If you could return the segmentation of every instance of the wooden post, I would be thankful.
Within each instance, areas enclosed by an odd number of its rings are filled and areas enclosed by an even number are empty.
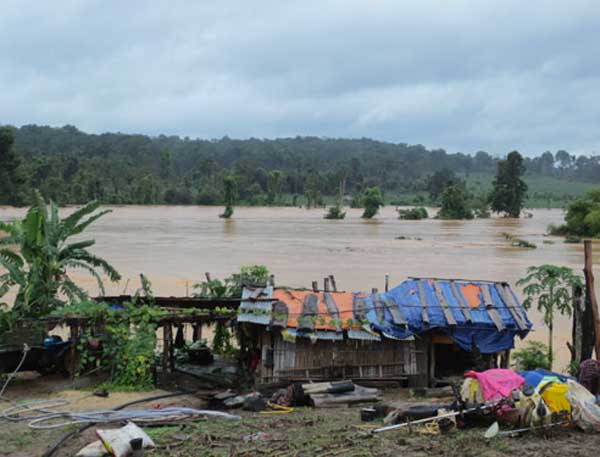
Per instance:
[[[377,294],[378,292],[378,288],[372,288],[372,294]]]
[[[208,282],[212,281],[211,280],[211,276],[210,272],[205,272],[205,276]]]
[[[171,340],[171,325],[166,323],[163,327],[163,348],[162,369],[163,375],[169,371],[170,367],[170,361],[169,363]]]
[[[318,292],[319,290],[318,285],[318,281],[313,281],[312,283],[312,287],[314,292]]]
[[[592,260],[592,244],[591,240],[584,240],[584,253],[585,261],[584,272],[586,284],[586,293],[589,299],[589,302],[592,310],[595,334],[594,345],[596,354],[596,358],[600,358],[600,320],[597,302],[595,294]]]
[[[200,323],[196,323],[194,324],[193,325],[193,329],[192,338],[194,342],[200,340],[202,337],[202,324]]]
[[[268,285],[272,286],[273,288],[275,285],[275,275],[273,274],[272,273],[269,277],[269,281]]]
[[[389,288],[389,274],[386,274],[385,277],[385,292],[388,292]]]
[[[573,310],[572,343],[569,347],[571,354],[571,361],[574,362],[579,363],[583,360],[582,356],[583,352],[583,325],[584,313],[583,292],[581,288],[576,286],[572,289],[573,302],[572,306]]]
[[[325,277],[324,280],[324,291],[326,292],[330,292],[329,278],[327,277]]]
[[[79,355],[78,348],[80,337],[80,329],[78,324],[74,324],[70,326],[70,334],[71,346],[69,350],[70,354],[69,367],[68,366],[69,373],[71,380],[74,380],[77,370]]]
[[[334,275],[329,275],[329,276],[334,293],[338,291],[335,278]]]

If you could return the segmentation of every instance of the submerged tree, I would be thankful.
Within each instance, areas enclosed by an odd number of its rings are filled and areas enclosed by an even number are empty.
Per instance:
[[[224,193],[225,211],[218,217],[225,218],[229,218],[233,215],[234,211],[234,206],[237,195],[237,184],[235,178],[232,176],[227,176],[224,180]]]
[[[370,219],[375,216],[378,212],[380,207],[384,206],[383,197],[379,188],[377,187],[370,187],[365,190],[362,196],[362,202],[364,207],[364,211],[361,217],[366,219]]]
[[[491,208],[494,212],[503,213],[510,217],[518,218],[520,214],[526,195],[527,189],[527,185],[521,178],[525,170],[522,156],[516,150],[508,154],[506,159],[498,162],[497,174],[493,184],[493,189],[491,193]]]
[[[97,270],[101,270],[112,281],[120,281],[120,275],[107,261],[91,253],[88,248],[95,244],[95,240],[86,240],[69,242],[71,238],[81,234],[96,220],[110,212],[110,210],[97,211],[100,205],[98,202],[89,203],[62,220],[59,216],[57,205],[51,201],[48,206],[37,191],[35,195],[36,204],[30,208],[23,220],[10,223],[0,222],[0,232],[4,232],[8,235],[0,239],[0,265],[6,272],[0,275],[0,299],[14,286],[18,288],[13,310],[17,317],[44,317],[57,307],[65,304],[64,297],[70,301],[82,300],[88,297],[85,291],[74,283],[68,273],[68,269],[83,269],[93,276],[97,281],[101,294],[104,294],[103,282]],[[8,248],[9,245],[16,245],[17,253]]]
[[[441,202],[441,207],[437,215],[438,218],[451,220],[456,219],[473,219],[473,214],[469,206],[466,192],[463,185],[451,185],[446,187],[442,193]]]
[[[553,357],[553,322],[555,313],[570,315],[572,311],[572,292],[574,287],[583,287],[581,278],[575,275],[570,268],[552,265],[531,266],[527,270],[527,276],[518,281],[516,285],[525,286],[523,290],[527,297],[523,304],[524,308],[529,309],[537,302],[537,308],[543,315],[544,323],[548,328],[548,357],[550,369],[552,367]]]
[[[340,184],[339,193],[336,199],[335,205],[329,207],[328,211],[324,217],[326,219],[344,219],[346,214],[343,210],[342,204],[344,192],[344,183],[343,180]]]

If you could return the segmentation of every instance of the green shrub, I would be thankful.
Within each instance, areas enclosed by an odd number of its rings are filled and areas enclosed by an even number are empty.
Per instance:
[[[326,219],[338,219],[336,220],[344,219],[346,214],[342,209],[341,205],[330,206],[324,217]]]
[[[525,347],[513,353],[514,365],[517,370],[533,370],[537,368],[549,369],[550,367],[548,346],[538,341],[527,341]]]
[[[413,207],[415,208],[403,209],[398,209],[399,219],[408,220],[416,220],[427,219],[428,215],[427,210],[423,207]]]

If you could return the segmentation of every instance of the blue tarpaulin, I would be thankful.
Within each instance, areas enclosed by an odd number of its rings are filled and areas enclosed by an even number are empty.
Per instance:
[[[369,311],[367,316],[373,328],[385,335],[395,338],[404,338],[434,330],[446,334],[463,349],[471,352],[476,345],[481,353],[494,353],[513,348],[515,336],[525,337],[532,326],[522,306],[509,288],[506,292],[511,294],[517,309],[513,309],[525,325],[525,329],[520,329],[507,304],[502,299],[494,283],[467,281],[454,281],[455,287],[453,291],[450,280],[408,279],[387,293],[380,294],[381,299],[389,298],[398,306],[408,322],[405,327],[394,324],[390,312],[385,308],[383,321],[379,319],[372,295],[366,297]],[[446,318],[434,287],[439,287],[456,325],[451,325]],[[462,290],[463,286],[474,286],[480,290],[477,295],[480,303],[475,303],[464,296]],[[491,317],[488,308],[497,312],[505,329],[499,331]],[[456,290],[462,299],[463,306],[467,305],[471,318],[471,323],[466,319],[454,290]],[[486,308],[481,287],[485,287],[490,291],[491,304]],[[430,323],[424,322],[422,315],[424,304]],[[422,286],[424,297],[420,297],[419,280]]]

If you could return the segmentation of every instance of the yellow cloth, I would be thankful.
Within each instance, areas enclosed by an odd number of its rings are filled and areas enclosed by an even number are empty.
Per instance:
[[[552,412],[571,411],[571,405],[566,396],[568,389],[568,385],[566,384],[552,383],[541,395],[548,408]],[[539,385],[538,389],[541,390],[544,385]]]

